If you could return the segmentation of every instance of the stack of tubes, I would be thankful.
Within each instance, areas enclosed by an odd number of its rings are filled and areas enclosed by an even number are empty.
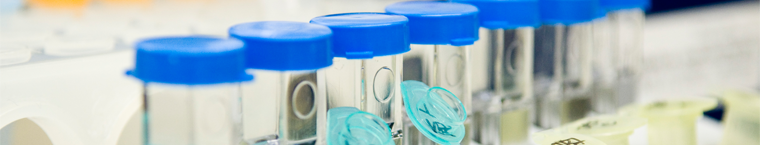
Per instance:
[[[182,144],[410,144],[503,144],[569,144],[628,144],[627,137],[637,128],[649,123],[649,144],[694,145],[694,120],[701,112],[715,106],[715,100],[674,100],[634,105],[641,69],[642,29],[648,0],[455,0],[450,2],[417,1],[395,3],[387,6],[384,12],[365,12],[334,14],[313,18],[310,22],[262,21],[237,24],[228,29],[230,38],[218,38],[203,36],[173,36],[144,39],[133,46],[137,49],[134,69],[128,73],[144,82],[144,145]],[[544,131],[531,135],[532,127]]]

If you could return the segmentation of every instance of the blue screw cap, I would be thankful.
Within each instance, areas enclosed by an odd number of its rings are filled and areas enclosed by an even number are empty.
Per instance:
[[[328,132],[326,136],[328,145],[360,144],[372,144],[393,145],[395,144],[391,137],[392,135],[390,130],[386,123],[379,117],[373,114],[359,110],[353,107],[338,107],[336,108],[329,109],[327,116],[328,116],[328,125],[327,123]]]
[[[256,69],[260,69],[280,71],[314,70],[326,67],[332,65],[333,54],[331,41],[332,31],[326,26],[300,22],[276,21],[260,21],[240,24],[233,26],[229,29],[230,36],[241,40],[245,43],[246,67]]]
[[[650,1],[648,0],[599,0],[601,5],[601,8],[606,10],[608,11],[612,11],[626,9],[631,9],[638,8],[644,10],[649,8],[650,6]]]
[[[243,43],[235,39],[225,39],[203,36],[186,36],[182,37],[161,37],[146,39],[139,42],[135,45],[136,51],[135,68],[126,73],[145,82],[153,82],[173,84],[183,84],[187,85],[210,84],[237,82],[250,80],[254,77],[245,73]]]
[[[313,18],[309,23],[324,25],[330,28],[333,33],[333,51],[336,57],[344,57],[350,59],[369,59],[378,56],[394,55],[404,53],[410,50],[408,19],[401,15],[377,13],[346,13],[342,14],[337,14],[329,15]]]
[[[607,12],[609,12],[603,9],[598,9],[596,14],[595,19],[606,19],[607,15]]]
[[[476,6],[479,11],[480,26],[489,29],[512,29],[522,27],[537,27],[541,24],[539,12],[539,4],[538,0],[452,0],[453,2],[466,3]]]
[[[443,88],[437,87],[430,88],[422,82],[410,80],[411,81],[404,81],[401,85],[404,103],[406,107],[406,112],[414,126],[424,135],[438,144],[459,144],[465,136],[465,131],[464,122],[467,116],[466,111],[462,103],[454,94]]]
[[[599,0],[539,0],[540,7],[541,19],[544,24],[557,24],[570,25],[580,23],[589,22],[598,17],[599,9]]]
[[[412,44],[447,45],[461,46],[466,45],[470,45],[478,40],[478,9],[474,6],[466,4],[442,2],[422,1],[411,1],[409,2],[402,2],[391,4],[385,8],[386,12],[405,16],[409,19],[410,39]]]

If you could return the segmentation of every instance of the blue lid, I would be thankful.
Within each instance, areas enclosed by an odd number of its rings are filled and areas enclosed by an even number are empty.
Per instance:
[[[410,50],[408,19],[401,15],[377,13],[344,13],[324,16],[313,18],[310,23],[328,26],[333,31],[333,51],[336,57],[343,57],[351,59],[368,59],[377,56],[382,56],[399,54],[407,52]]]
[[[407,114],[414,126],[424,135],[428,138],[439,144],[459,144],[464,137],[466,131],[463,123],[467,117],[465,108],[460,100],[453,94],[444,88],[436,87],[431,88],[422,82],[410,80],[411,81],[405,81],[401,84],[403,99],[405,105]]]
[[[245,44],[246,67],[250,68],[283,71],[314,70],[326,67],[332,65],[333,54],[332,49],[331,38],[332,32],[328,27],[320,25],[298,22],[276,21],[260,21],[240,24],[233,26],[229,29],[230,36],[242,40]]]
[[[136,51],[135,68],[126,73],[140,79],[145,82],[156,82],[161,83],[195,85],[196,84],[210,84],[236,82],[251,80],[253,77],[245,73],[243,43],[235,39],[225,39],[203,36],[187,36],[183,37],[162,37],[146,39],[141,41],[136,44]]]
[[[478,38],[478,29],[479,27],[477,17],[478,9],[472,5],[457,3],[438,2],[426,1],[411,1],[395,3],[390,5],[385,8],[386,12],[396,14],[404,15],[409,19],[410,39],[411,43],[416,44],[432,44],[460,46],[473,44]]]
[[[595,19],[605,19],[607,16],[607,12],[609,12],[603,9],[598,9],[595,16]]]
[[[595,19],[606,19],[608,11],[608,10],[602,8],[601,5],[601,0],[599,0],[600,3],[597,3],[598,5],[598,7],[596,13]]]
[[[650,7],[650,1],[648,0],[599,0],[601,5],[601,8],[610,11],[626,9],[634,9],[632,8],[646,9]]]
[[[589,22],[598,17],[598,12],[599,5],[598,0],[539,0],[540,6],[541,19],[544,24],[559,24],[570,25],[578,23]]]
[[[372,144],[393,145],[395,144],[392,138],[392,134],[389,128],[383,119],[373,114],[359,110],[353,107],[338,107],[329,109],[327,115],[328,119],[327,126],[328,130],[326,136],[328,145],[359,144]]]
[[[479,18],[481,27],[484,27],[490,29],[512,29],[520,27],[538,27],[541,23],[539,13],[539,4],[538,0],[451,0],[457,2],[470,4],[476,6],[479,11]]]

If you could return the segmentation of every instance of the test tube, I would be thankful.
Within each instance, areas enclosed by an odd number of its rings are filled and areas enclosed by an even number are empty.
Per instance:
[[[371,113],[361,111],[353,107],[336,107],[330,109],[328,112],[328,123],[327,125],[328,131],[326,140],[328,145],[350,145],[354,144],[367,145],[373,144],[374,145],[395,145],[393,140],[391,137],[391,132],[387,125],[383,119]]]
[[[532,134],[531,138],[534,143],[538,145],[607,145],[607,144],[595,138],[588,136],[580,134],[565,133],[561,133],[555,130],[549,130],[541,132]]]
[[[473,45],[472,56],[472,89],[474,93],[473,102],[473,119],[474,123],[473,132],[475,140],[481,144],[524,144],[529,143],[529,131],[530,125],[529,111],[532,104],[532,84],[534,29],[540,25],[538,0],[505,1],[501,0],[451,0],[457,2],[471,4],[479,9],[480,35],[484,38]]]
[[[404,69],[409,68],[414,72],[419,72],[420,80],[430,86],[436,86],[445,88],[451,92],[462,101],[468,111],[471,107],[471,99],[472,94],[470,78],[470,46],[478,39],[478,29],[479,27],[477,17],[478,12],[477,8],[471,5],[458,3],[423,1],[411,1],[391,4],[385,8],[386,12],[405,16],[409,19],[410,39],[412,51],[420,51],[419,55],[404,56],[404,61],[409,60],[417,60],[418,64]],[[471,141],[469,136],[461,143],[467,145]],[[469,120],[464,123],[469,130],[471,121]],[[467,131],[467,136],[471,135],[471,131]],[[416,62],[410,61],[411,64]]]
[[[593,46],[592,21],[597,16],[598,0],[539,0],[542,25],[535,33],[534,68],[534,86],[536,97],[536,124],[540,127],[551,128],[583,118],[591,111],[590,99],[592,82],[591,65],[591,50]]]
[[[246,129],[246,140],[252,144],[312,144],[323,141],[323,137],[326,132],[325,77],[324,69],[332,64],[333,57],[331,40],[332,34],[331,30],[327,27],[320,25],[298,22],[276,21],[261,21],[240,24],[233,26],[229,29],[230,36],[241,40],[245,43],[246,55],[246,66],[252,73],[260,78],[252,84],[243,86],[243,97],[245,114],[244,119],[246,125],[253,126]]]
[[[723,138],[721,142],[722,145],[739,145],[760,144],[760,95],[754,93],[735,91],[725,93],[723,100],[726,105],[726,112],[724,116],[724,131]]]
[[[560,132],[567,133],[582,134],[588,136],[593,137],[607,144],[614,145],[629,145],[628,137],[632,134],[634,130],[645,125],[646,123],[646,119],[636,117],[624,116],[620,116],[606,115],[604,116],[598,116],[586,118],[576,121],[570,124],[564,126],[559,129]]]
[[[619,112],[621,115],[642,117],[647,119],[648,145],[696,145],[696,123],[704,111],[714,108],[717,104],[716,99],[698,98],[694,98],[687,100],[672,100],[662,101],[644,104],[634,104],[621,108]]]
[[[601,20],[597,25],[602,25],[601,29],[595,29],[607,34],[600,37],[606,40],[600,43],[606,43],[602,55],[598,55],[601,59],[594,62],[604,64],[599,72],[604,76],[595,77],[599,79],[599,84],[595,84],[595,94],[599,94],[594,97],[594,110],[601,113],[613,113],[621,107],[634,102],[638,91],[638,82],[640,79],[643,60],[643,29],[645,18],[644,12],[649,6],[649,0],[599,0],[601,9],[606,12],[606,19]]]
[[[400,144],[403,136],[402,131],[403,126],[401,106],[401,93],[400,89],[402,66],[402,54],[410,50],[408,19],[401,15],[378,13],[343,13],[312,18],[311,23],[328,26],[333,32],[333,51],[335,55],[334,64],[326,70],[327,109],[339,107],[355,107],[378,116],[384,120],[391,129],[395,141]]]
[[[615,113],[617,108],[612,106],[616,106],[617,102],[614,91],[617,83],[617,75],[615,63],[617,58],[616,51],[612,49],[610,24],[605,10],[601,9],[597,14],[597,18],[593,20],[593,38],[594,40],[592,64],[593,84],[592,89],[593,91],[591,100],[592,102],[592,109],[596,112],[602,114],[610,114]]]
[[[466,110],[463,104],[452,92],[440,87],[428,87],[426,84],[419,81],[409,80],[402,83],[403,100],[405,105],[406,117],[409,126],[405,126],[405,131],[409,136],[405,137],[403,144],[412,145],[422,144],[423,145],[431,145],[438,144],[449,145],[462,144],[463,139],[466,139],[465,132],[466,134],[465,122],[467,117]]]
[[[162,37],[146,39],[135,44],[136,50],[135,68],[127,74],[144,81],[143,108],[144,113],[143,128],[144,145],[185,144],[194,144],[235,145],[242,142],[242,127],[241,98],[239,82],[251,80],[253,77],[244,72],[244,45],[241,41],[232,39],[223,39],[201,36],[186,36],[184,37]]]

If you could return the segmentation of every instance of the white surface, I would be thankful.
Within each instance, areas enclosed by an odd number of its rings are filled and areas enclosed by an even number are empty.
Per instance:
[[[760,3],[749,1],[747,2],[740,2],[676,11],[648,16],[645,26],[645,40],[644,50],[645,64],[643,68],[644,74],[640,86],[639,101],[644,102],[665,98],[682,97],[696,97],[711,94],[730,88],[748,88],[757,86],[760,64],[760,14]]]
[[[128,78],[124,72],[132,66],[134,54],[130,51],[122,51],[108,54],[93,56],[7,67],[0,69],[0,126],[5,126],[19,119],[28,118],[38,124],[47,134],[55,145],[101,145],[116,144],[123,127],[140,105],[140,84],[134,79]]]
[[[722,136],[723,128],[719,122],[711,118],[703,117],[697,121],[697,141],[698,145],[719,145]],[[629,141],[630,145],[648,145],[647,140],[647,130],[646,125],[635,130],[633,134],[629,137]]]
[[[29,61],[30,58],[32,54],[31,50],[27,46],[21,45],[9,44],[11,45],[4,45],[0,46],[0,66],[7,65],[22,63]]]

